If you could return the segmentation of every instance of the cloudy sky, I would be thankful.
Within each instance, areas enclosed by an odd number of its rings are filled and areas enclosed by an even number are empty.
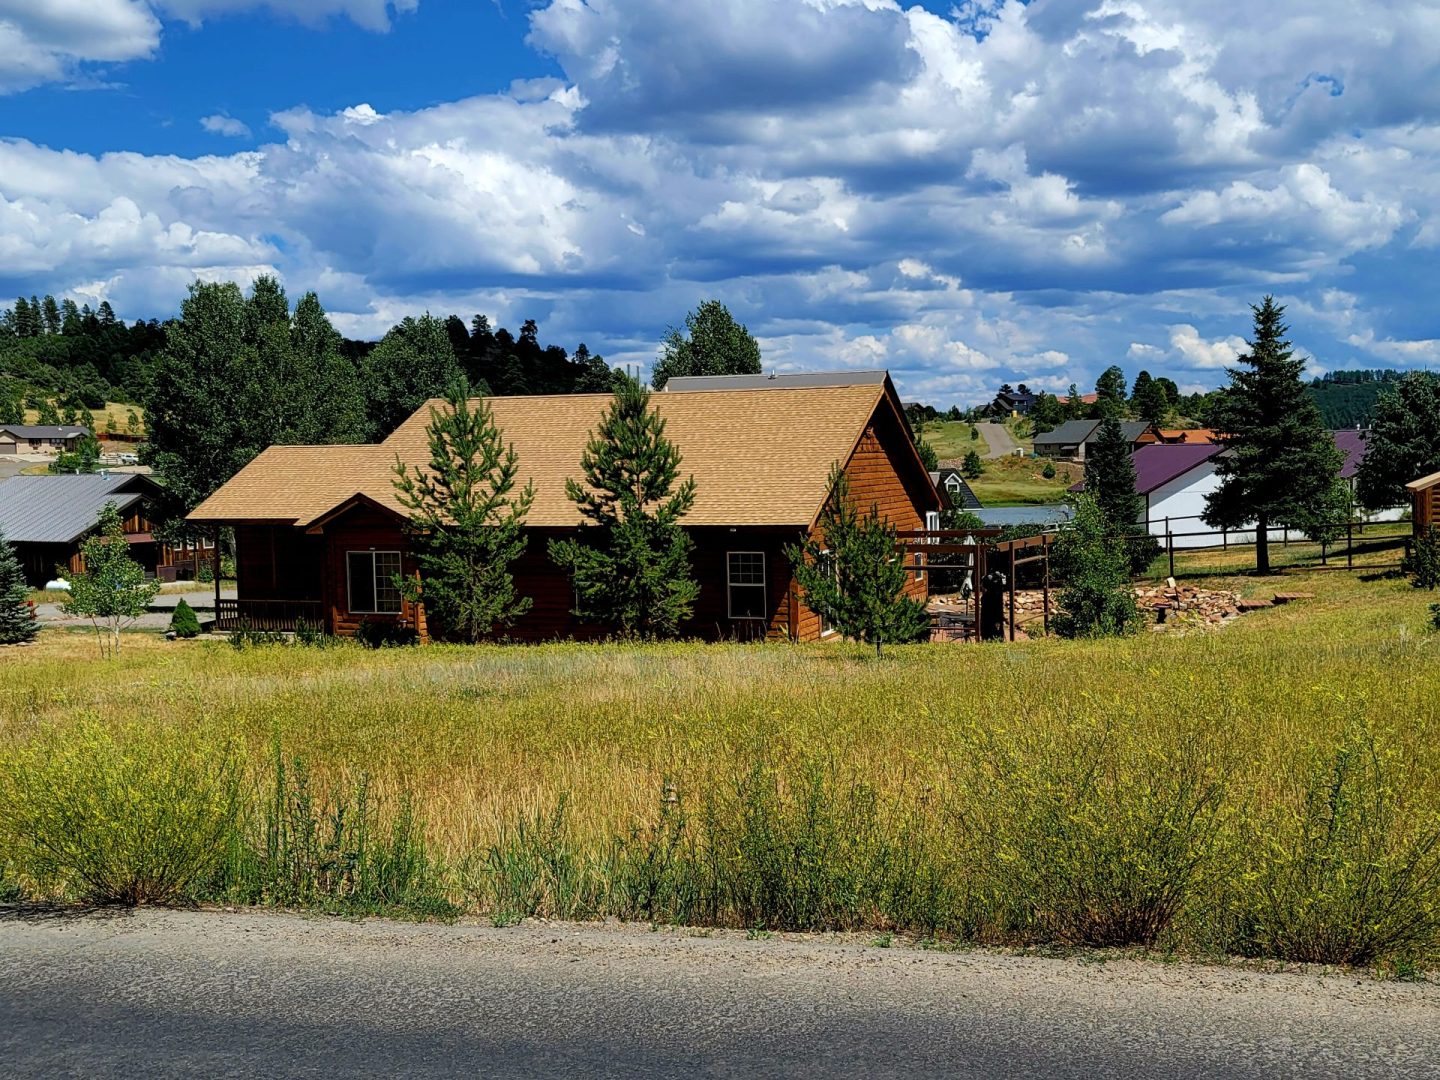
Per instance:
[[[107,297],[123,317],[172,315],[189,281],[278,273],[294,295],[314,287],[344,333],[373,338],[406,313],[485,313],[507,326],[535,317],[546,341],[587,344],[616,363],[649,364],[664,329],[705,297],[719,297],[759,338],[768,368],[890,367],[904,396],[943,404],[985,401],[1002,380],[1061,390],[1073,380],[1087,386],[1109,364],[1167,374],[1185,387],[1215,386],[1248,328],[1248,303],[1271,291],[1288,306],[1293,338],[1319,369],[1440,366],[1440,3],[1435,0],[1009,0],[938,0],[909,6],[874,0],[0,0],[0,296],[50,292],[93,303]]]

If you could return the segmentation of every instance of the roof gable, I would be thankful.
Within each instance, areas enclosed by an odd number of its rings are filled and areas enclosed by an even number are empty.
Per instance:
[[[856,384],[659,392],[650,398],[682,456],[681,475],[695,477],[698,492],[686,525],[810,526],[827,498],[831,465],[846,463],[883,402],[894,397],[887,379]],[[428,461],[427,427],[432,409],[445,406],[438,398],[423,405],[381,444],[360,446],[270,447],[189,515],[195,522],[262,521],[309,526],[357,494],[404,515],[392,486],[396,457],[412,466]],[[565,496],[565,479],[580,476],[580,457],[611,398],[611,394],[493,397],[486,400],[519,460],[519,483],[533,482],[536,494],[526,524],[533,527],[571,527],[582,523],[574,504]],[[924,471],[912,446],[908,449],[918,476]]]

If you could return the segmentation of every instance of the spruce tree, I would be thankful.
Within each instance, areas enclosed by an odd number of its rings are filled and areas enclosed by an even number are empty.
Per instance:
[[[33,641],[38,629],[28,599],[29,591],[20,561],[13,547],[0,532],[0,644],[18,644]]]
[[[805,605],[848,638],[874,645],[878,656],[884,643],[904,643],[922,640],[928,635],[929,619],[924,602],[903,595],[910,573],[897,551],[897,531],[873,504],[863,516],[850,494],[846,476],[836,465],[829,476],[830,497],[820,518],[816,533],[802,544],[786,548],[797,583],[803,591]]]
[[[983,462],[976,450],[970,448],[963,458],[961,471],[963,476],[968,479],[975,479],[982,475],[984,471]]]
[[[691,539],[679,523],[693,505],[696,490],[693,477],[677,483],[683,455],[665,435],[665,421],[650,408],[650,392],[634,380],[626,379],[617,389],[580,459],[583,482],[567,478],[566,491],[587,523],[575,539],[549,542],[550,558],[570,573],[575,587],[577,616],[609,623],[623,636],[644,638],[673,637],[692,612],[699,591],[690,569]]]
[[[1117,417],[1110,415],[1101,422],[1094,440],[1087,449],[1084,471],[1085,493],[1093,498],[1112,535],[1125,538],[1128,565],[1132,574],[1143,573],[1158,552],[1158,545],[1142,522],[1146,512],[1145,499],[1137,490],[1137,477],[1130,446]]]
[[[398,501],[410,511],[410,533],[420,570],[420,582],[406,581],[403,587],[412,600],[422,600],[436,634],[474,644],[529,610],[532,600],[518,594],[510,567],[525,551],[527,539],[523,526],[535,493],[529,484],[516,494],[519,462],[512,445],[507,445],[484,398],[472,409],[468,389],[461,387],[450,392],[446,411],[432,410],[427,429],[430,457],[428,468],[408,468],[397,459],[395,485]]]
[[[181,597],[173,611],[170,629],[178,639],[192,639],[200,634],[200,624],[194,611],[185,599]]]
[[[1270,573],[1268,533],[1275,526],[1313,529],[1335,500],[1341,457],[1314,401],[1300,379],[1305,362],[1292,354],[1282,309],[1268,294],[1259,306],[1252,305],[1254,327],[1249,352],[1239,358],[1242,366],[1228,370],[1229,384],[1219,394],[1209,417],[1227,451],[1215,460],[1220,487],[1207,497],[1203,520],[1213,528],[1240,529],[1254,525],[1256,533],[1256,574]]]

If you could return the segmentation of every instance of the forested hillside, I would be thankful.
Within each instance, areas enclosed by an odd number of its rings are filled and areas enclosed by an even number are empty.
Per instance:
[[[1312,381],[1308,389],[1320,409],[1325,424],[1332,429],[1351,428],[1366,425],[1372,417],[1375,404],[1382,392],[1399,381],[1404,373],[1390,369],[1334,371]]]

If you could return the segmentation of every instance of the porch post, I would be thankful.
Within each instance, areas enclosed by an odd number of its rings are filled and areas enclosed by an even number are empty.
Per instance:
[[[220,630],[221,572],[220,545],[220,527],[217,523],[212,529],[212,574],[214,585],[214,597],[215,629]]]

